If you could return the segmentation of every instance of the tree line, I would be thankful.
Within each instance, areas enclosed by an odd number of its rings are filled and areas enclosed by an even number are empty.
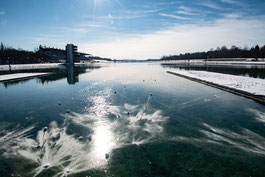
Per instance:
[[[249,49],[248,47],[240,48],[236,46],[232,46],[229,50],[226,46],[221,47],[217,47],[215,50],[213,49],[209,50],[211,51],[203,52],[188,53],[177,55],[164,56],[159,60],[180,60],[199,59],[203,59],[226,58],[253,58],[257,60],[259,58],[265,58],[265,45],[261,47],[258,46],[260,45],[256,45],[256,46]],[[32,51],[27,51],[20,48],[16,49],[12,47],[4,45],[1,41],[0,46],[0,65],[7,64],[21,64],[40,63],[44,63],[49,62],[49,59],[39,53],[38,49],[37,48],[34,52]],[[91,59],[101,59],[103,58],[97,57],[91,57]],[[103,59],[111,61],[110,60],[112,59]]]
[[[27,51],[20,48],[16,49],[12,47],[4,45],[1,41],[0,46],[0,65],[9,64],[22,64],[39,63],[43,63],[48,62],[48,60],[42,56],[41,56],[37,50],[35,52],[31,51]]]
[[[217,49],[211,49],[210,51],[204,52],[187,53],[178,55],[163,56],[161,59],[162,60],[179,60],[198,59],[205,59],[224,58],[252,58],[255,60],[257,60],[259,58],[265,58],[265,44],[263,47],[259,47],[259,45],[256,45],[256,46],[249,49],[248,47],[240,48],[236,46],[233,45],[229,50],[226,46],[221,47],[217,47]]]

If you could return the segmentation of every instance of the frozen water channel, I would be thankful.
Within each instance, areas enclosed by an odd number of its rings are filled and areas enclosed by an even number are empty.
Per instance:
[[[232,94],[175,76],[165,73],[169,68],[164,68],[158,63],[114,63],[95,68],[91,67],[61,68],[53,71],[52,75],[38,77],[22,81],[0,83],[0,176],[31,176],[43,177],[48,176],[81,176],[106,177],[110,176],[121,177],[128,176],[133,177],[152,176],[195,176],[199,177],[212,176],[219,176],[223,177],[232,176],[248,176],[265,177],[265,107],[252,100]],[[44,69],[40,71],[46,73]]]

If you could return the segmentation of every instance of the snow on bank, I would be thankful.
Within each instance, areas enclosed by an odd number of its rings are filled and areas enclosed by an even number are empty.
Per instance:
[[[17,73],[19,74],[14,74],[0,75],[0,82],[7,81],[16,80],[29,78],[34,77],[48,75],[51,73]]]
[[[223,74],[210,72],[202,71],[196,71],[174,70],[173,73],[175,73],[193,78],[199,79],[207,82],[211,82],[211,83],[220,85],[239,90],[247,92],[256,95],[261,95],[265,96],[265,79],[250,78],[248,77],[231,75],[227,74]]]
[[[11,64],[11,70],[22,70],[35,69],[39,69],[54,68],[58,68],[62,66],[62,64],[60,63],[49,63],[45,64],[15,64]],[[0,71],[8,71],[9,69],[9,65],[0,65]]]
[[[209,60],[205,61],[204,59],[199,59],[197,60],[175,60],[163,61],[164,64],[189,64],[208,65],[253,65],[264,66],[265,64],[265,60],[256,61],[246,60],[247,61],[235,60],[236,59],[232,60],[233,59],[229,60]]]

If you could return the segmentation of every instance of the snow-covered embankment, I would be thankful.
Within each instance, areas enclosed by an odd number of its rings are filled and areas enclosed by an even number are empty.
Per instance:
[[[168,73],[176,75],[191,80],[207,85],[227,91],[233,93],[253,99],[257,101],[265,103],[265,79],[252,78],[248,77],[225,74],[216,73],[203,71],[192,71],[180,70],[174,71],[176,70],[172,71],[174,72],[168,71]]]
[[[21,80],[35,77],[49,75],[52,73],[17,73],[19,74],[14,74],[0,75],[0,82],[12,81],[17,80]]]

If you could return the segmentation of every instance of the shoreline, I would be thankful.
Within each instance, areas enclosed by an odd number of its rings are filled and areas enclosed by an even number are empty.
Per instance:
[[[265,105],[265,95],[256,95],[252,93],[245,91],[233,88],[226,86],[211,82],[204,80],[198,78],[192,77],[178,73],[169,71],[167,71],[167,73],[181,77],[198,83],[215,88],[231,93],[235,94],[239,96],[243,96],[243,97],[251,99],[261,104]]]
[[[43,63],[41,64],[11,64],[11,71],[21,70],[25,70],[40,69],[45,69],[62,68],[66,66],[66,64],[64,63]],[[89,63],[76,63],[75,62],[74,67],[91,66],[96,66],[96,64],[87,62]],[[9,71],[9,65],[0,65],[0,71]]]
[[[162,65],[168,65],[183,64],[188,65],[186,64],[192,65],[196,64],[201,65],[254,65],[265,66],[265,61],[251,61],[229,60],[172,60],[174,61],[167,60],[169,61],[164,61],[163,60]]]

